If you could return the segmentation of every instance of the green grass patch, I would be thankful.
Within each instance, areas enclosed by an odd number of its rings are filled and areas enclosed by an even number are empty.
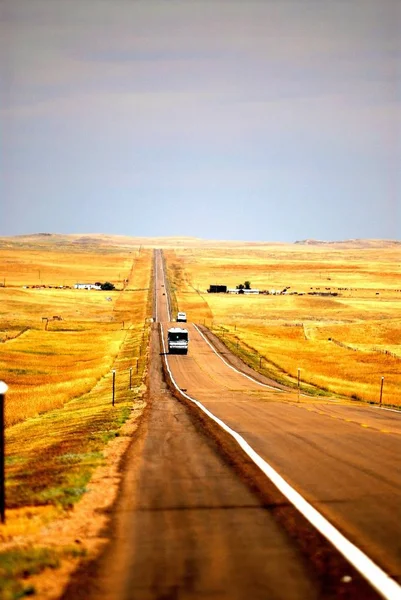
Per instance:
[[[38,504],[54,504],[63,508],[71,508],[76,501],[87,491],[86,487],[90,479],[91,474],[91,470],[78,470],[76,471],[64,471],[63,477],[60,486],[47,487],[37,494],[36,500]]]
[[[26,581],[31,576],[39,573],[47,568],[56,569],[60,563],[59,557],[51,550],[44,548],[31,548],[27,549],[21,549],[0,553],[0,600],[14,600],[35,595],[35,588]]]
[[[58,460],[62,463],[67,464],[77,464],[81,463],[90,464],[102,462],[103,458],[103,454],[100,452],[75,453],[74,453],[70,452],[60,456]]]
[[[119,435],[119,429],[131,414],[131,406],[127,404],[119,407],[104,407],[102,411],[87,415],[83,415],[88,409],[78,409],[75,402],[75,410],[71,407],[68,421],[61,420],[65,409],[48,413],[42,417],[26,423],[25,429],[35,429],[38,434],[42,426],[61,437],[56,443],[49,444],[50,439],[42,446],[39,441],[32,449],[26,449],[25,461],[19,455],[17,459],[10,455],[6,471],[7,503],[8,508],[17,508],[27,505],[41,505],[50,504],[69,509],[85,492],[92,470],[104,462],[102,450],[107,443]]]
[[[48,372],[42,370],[28,369],[13,368],[9,368],[5,370],[7,371],[5,372],[16,375],[46,375],[47,373]]]
[[[66,546],[57,551],[49,548],[26,548],[14,549],[6,552],[0,553],[0,600],[16,600],[33,596],[37,596],[35,588],[29,581],[30,577],[41,573],[46,569],[57,569],[60,565],[62,558],[70,558],[74,559],[81,558],[86,556],[86,550],[78,546]]]

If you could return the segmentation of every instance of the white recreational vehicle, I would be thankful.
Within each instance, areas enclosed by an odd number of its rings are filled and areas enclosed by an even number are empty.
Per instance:
[[[170,354],[176,353],[187,354],[188,350],[188,330],[176,327],[168,329],[168,350]]]

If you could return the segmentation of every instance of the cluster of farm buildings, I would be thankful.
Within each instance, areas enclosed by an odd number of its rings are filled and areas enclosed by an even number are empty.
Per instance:
[[[241,294],[270,294],[274,295],[285,294],[289,288],[288,287],[281,290],[261,290],[253,288],[238,287],[236,288],[229,288],[225,285],[215,284],[211,284],[207,292],[210,293],[218,293]]]
[[[217,284],[211,284],[207,292],[210,293],[218,293],[241,294],[254,294],[277,295],[284,295],[288,294],[299,295],[304,295],[304,292],[297,292],[295,291],[289,292],[290,286],[280,289],[261,290],[253,288],[229,288],[225,285]],[[308,295],[338,296],[338,292],[332,292],[330,288],[326,288],[326,291],[321,291],[320,288],[316,288],[316,291],[308,292]]]
[[[41,289],[45,288],[52,289],[76,289],[97,290],[101,290],[101,284],[95,283],[96,284],[88,283],[77,283],[72,286],[64,285],[55,286],[42,284],[38,285],[32,285],[30,286],[26,285],[22,287],[25,289]]]

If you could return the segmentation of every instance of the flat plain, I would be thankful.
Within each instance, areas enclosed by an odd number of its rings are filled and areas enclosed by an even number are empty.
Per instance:
[[[164,251],[175,298],[175,309],[186,311],[190,321],[207,324],[223,339],[230,349],[239,354],[255,368],[263,370],[281,381],[296,385],[299,370],[301,382],[306,390],[340,395],[369,402],[379,402],[383,377],[382,403],[400,406],[401,362],[401,291],[400,244],[396,242],[355,241],[346,243],[313,243],[233,246],[220,244],[202,247],[168,249]],[[248,280],[253,288],[267,293],[252,294],[208,293],[210,284],[222,284],[232,289]]]

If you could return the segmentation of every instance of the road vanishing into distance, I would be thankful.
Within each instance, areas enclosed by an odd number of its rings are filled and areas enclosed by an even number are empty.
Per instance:
[[[237,359],[206,328],[190,323],[183,324],[190,336],[188,355],[166,355],[166,333],[173,324],[161,251],[155,251],[155,300],[149,371],[149,404],[123,466],[124,480],[108,534],[111,539],[101,558],[77,575],[63,599],[182,599],[197,598],[228,599],[363,599],[378,598],[401,599],[401,413],[337,399],[318,399],[289,390],[252,371]]]

